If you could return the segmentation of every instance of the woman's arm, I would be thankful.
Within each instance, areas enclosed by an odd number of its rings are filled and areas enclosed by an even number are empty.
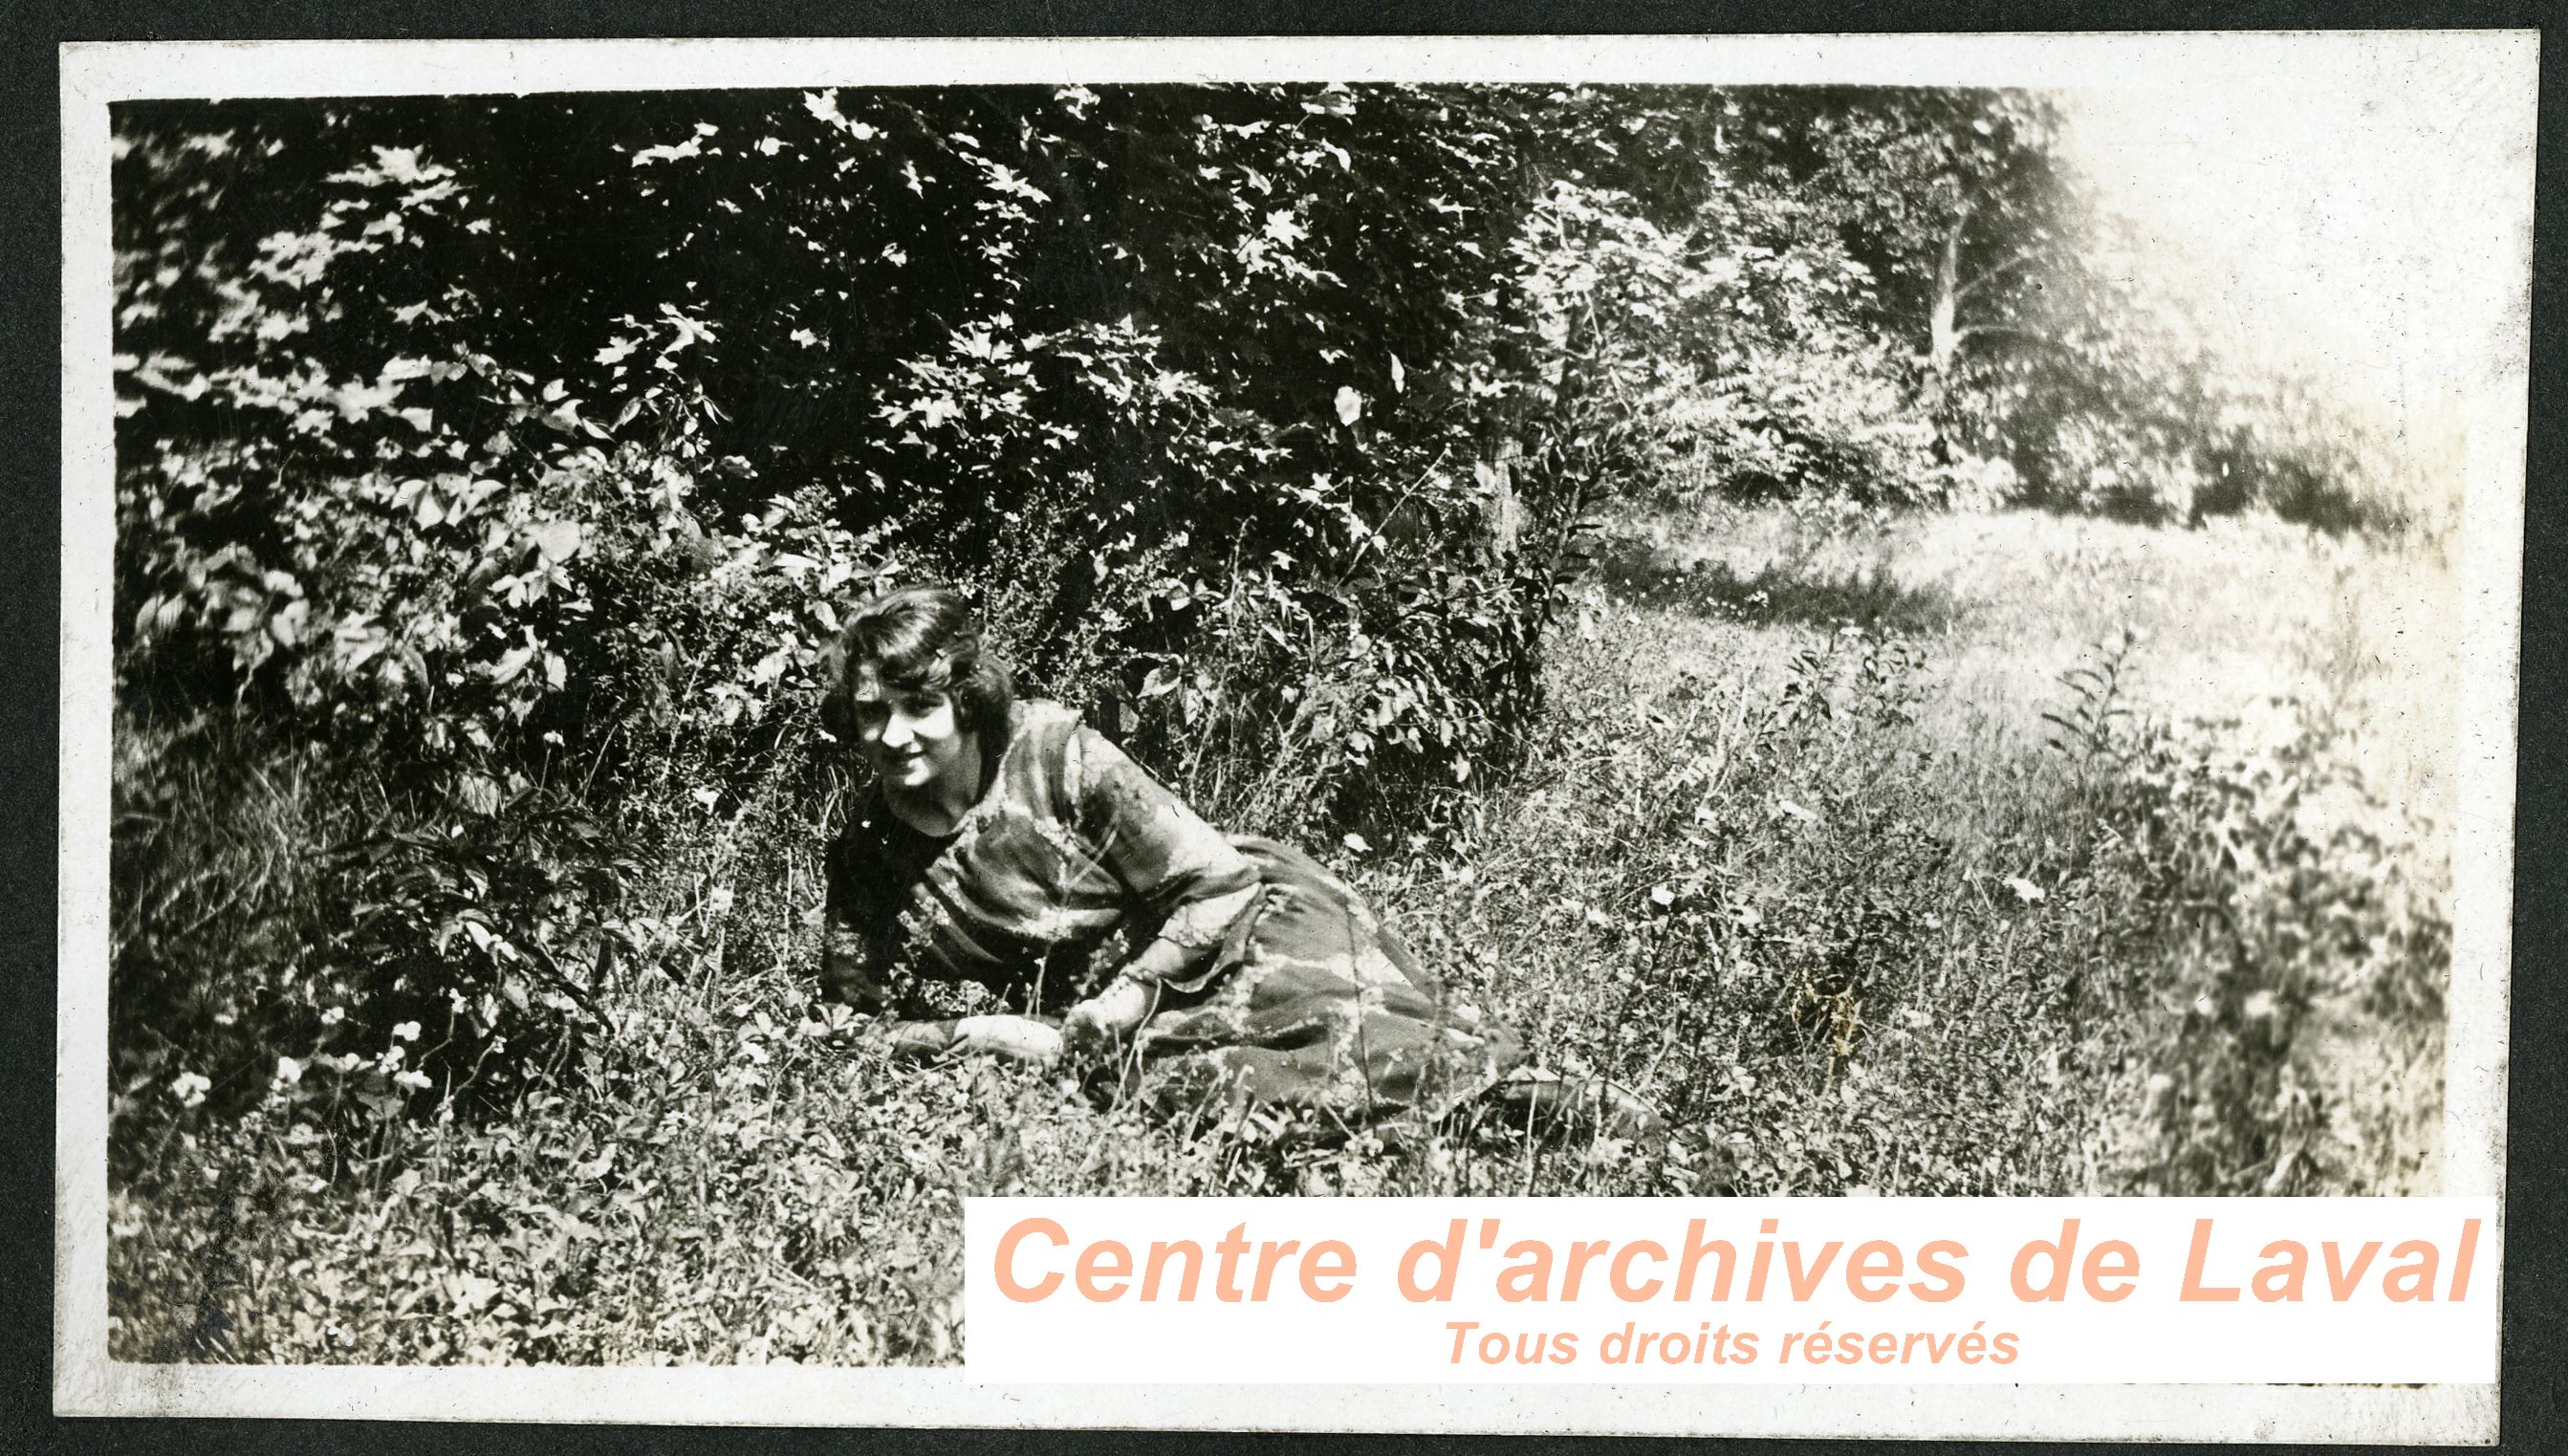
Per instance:
[[[905,1018],[910,983],[882,974],[885,958],[879,899],[858,881],[864,867],[849,864],[847,846],[837,845],[829,856],[819,976],[823,995],[876,1018],[861,1038],[879,1045],[886,1054],[903,1059],[930,1059],[954,1053],[983,1052],[1037,1062],[1056,1061],[1062,1050],[1061,1032],[1042,1022],[1016,1017],[992,1016],[934,1019]]]
[[[1186,989],[1213,965],[1230,928],[1253,907],[1260,889],[1255,886],[1190,902],[1173,912],[1161,933],[1121,970],[1104,991],[1070,1010],[1061,1031],[1068,1046],[1094,1051],[1135,1030],[1156,1008],[1166,988]]]
[[[1064,1031],[1044,1020],[1009,1014],[966,1017],[953,1023],[954,1038],[948,1050],[999,1055],[1044,1065],[1059,1059],[1064,1049]]]
[[[1102,735],[1083,726],[1073,735],[1070,774],[1078,834],[1137,900],[1159,918],[1155,937],[1122,969],[1121,978],[1175,991],[1195,990],[1215,967],[1218,954],[1256,902],[1262,886],[1256,869],[1235,847],[1175,795]]]
[[[1152,1013],[1165,993],[1197,990],[1219,967],[1222,950],[1253,910],[1262,888],[1254,865],[1188,806],[1102,735],[1082,726],[1071,741],[1069,775],[1079,834],[1139,902],[1159,916],[1156,934],[1099,995],[1073,1008],[1061,1029],[1070,1046],[1092,1050],[1131,1032]]]
[[[875,1032],[887,1054],[900,1059],[925,1060],[951,1055],[976,1053],[997,1055],[1045,1065],[1060,1058],[1064,1044],[1064,1031],[1044,1021],[1014,1015],[985,1015],[933,1020],[904,1020],[878,1023]]]
[[[818,977],[822,997],[876,1017],[897,1017],[903,998],[881,973],[883,935],[879,921],[883,913],[878,897],[859,885],[843,841],[832,846],[826,858],[826,883]]]

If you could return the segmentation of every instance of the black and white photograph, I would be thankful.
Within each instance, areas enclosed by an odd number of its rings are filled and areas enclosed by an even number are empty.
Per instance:
[[[967,1354],[961,1201],[979,1197],[2398,1197],[2500,1193],[2535,40],[2527,32],[2418,35],[1841,43],[1815,66],[1716,40],[1498,44],[1459,65],[1379,41],[1307,56],[1230,41],[1152,75],[1147,43],[975,67],[873,44],[753,55],[721,81],[560,49],[386,51],[333,91],[330,55],[204,60],[150,86],[134,48],[96,48],[100,121],[67,125],[66,410],[66,464],[64,1110],[104,1164],[65,1168],[63,1290],[110,1366],[959,1367]]]

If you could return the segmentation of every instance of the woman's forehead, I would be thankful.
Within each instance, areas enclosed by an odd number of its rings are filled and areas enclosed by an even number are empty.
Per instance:
[[[923,683],[886,681],[879,663],[865,662],[856,665],[849,679],[848,697],[853,702],[862,704],[887,702],[895,698],[940,696],[936,690]]]

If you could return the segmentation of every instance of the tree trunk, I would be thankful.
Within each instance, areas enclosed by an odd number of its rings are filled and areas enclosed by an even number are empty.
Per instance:
[[[1960,299],[1959,254],[1972,210],[1967,200],[1962,206],[1943,244],[1937,268],[1935,297],[1930,320],[1929,362],[1934,390],[1938,397],[1957,355],[1962,338],[1957,318]]]
[[[1521,446],[1513,437],[1498,439],[1479,462],[1481,478],[1487,482],[1490,493],[1480,508],[1489,551],[1499,560],[1512,560],[1519,546],[1524,515],[1515,486],[1515,463],[1521,456]]]

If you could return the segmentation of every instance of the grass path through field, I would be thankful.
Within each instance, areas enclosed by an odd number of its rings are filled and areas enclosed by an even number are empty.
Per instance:
[[[2442,812],[2450,792],[2449,705],[2456,683],[2459,594],[2449,567],[2428,551],[2334,537],[2266,518],[2224,518],[2192,531],[2031,511],[1918,515],[1826,528],[1776,508],[1634,519],[1606,557],[1607,580],[1655,625],[1725,612],[1757,627],[1857,625],[1926,635],[1938,641],[1940,687],[1930,711],[1957,731],[1976,716],[2015,735],[2041,735],[2040,712],[2058,706],[2060,676],[2129,626],[2141,637],[2128,686],[2138,707],[2164,718],[2235,716],[2272,697],[2295,697],[2351,717],[2368,774],[2396,800]]]

